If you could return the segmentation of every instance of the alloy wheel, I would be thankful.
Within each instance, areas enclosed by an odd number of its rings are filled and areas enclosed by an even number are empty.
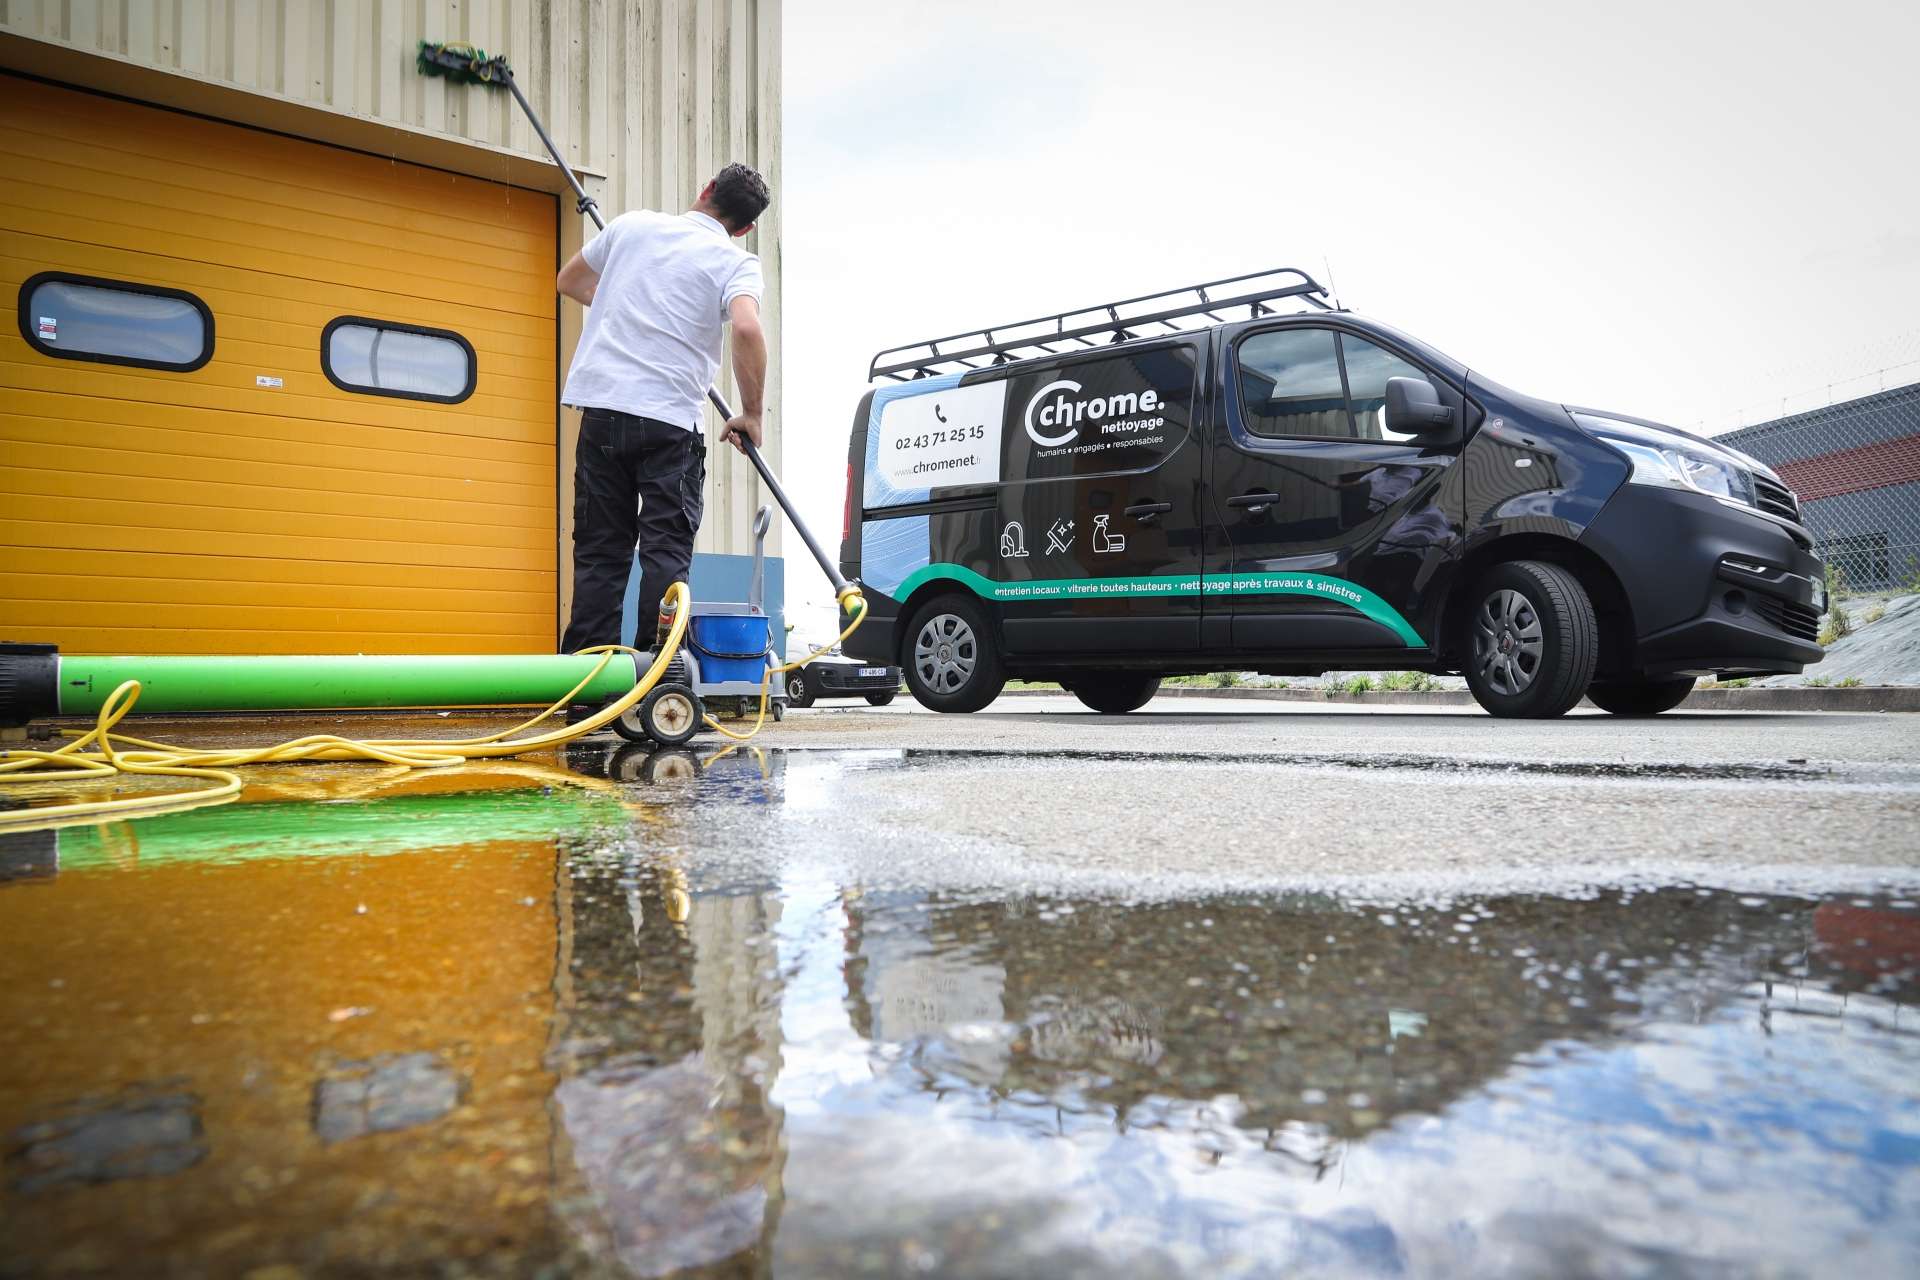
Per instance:
[[[1545,643],[1539,614],[1530,600],[1518,591],[1504,587],[1489,594],[1476,614],[1473,637],[1475,666],[1485,683],[1496,692],[1510,697],[1525,692],[1540,672]]]
[[[977,642],[972,628],[966,620],[952,613],[940,613],[928,619],[915,639],[914,664],[923,684],[932,692],[943,694],[953,693],[964,687],[973,676],[979,656]]]

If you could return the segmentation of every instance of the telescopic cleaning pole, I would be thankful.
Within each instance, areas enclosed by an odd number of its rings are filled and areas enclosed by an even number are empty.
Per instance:
[[[416,66],[422,74],[447,78],[456,83],[506,88],[517,102],[576,197],[576,210],[592,219],[597,228],[604,231],[606,224],[596,201],[585,190],[526,97],[504,55],[490,57],[470,45],[421,43]],[[752,441],[741,439],[741,448],[831,583],[837,598],[843,599],[853,588],[816,540]],[[733,411],[716,389],[709,388],[707,396],[724,421],[733,419]]]

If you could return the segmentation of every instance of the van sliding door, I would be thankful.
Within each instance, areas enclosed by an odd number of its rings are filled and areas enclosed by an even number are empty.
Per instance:
[[[1070,655],[1191,652],[1199,645],[1202,565],[1201,500],[1202,443],[1192,433],[1203,348],[1193,340],[1182,340],[1036,364],[1007,380],[1002,483],[999,487],[993,546],[986,549],[1010,652]]]

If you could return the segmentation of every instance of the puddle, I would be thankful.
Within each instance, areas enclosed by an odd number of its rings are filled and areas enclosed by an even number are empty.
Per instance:
[[[560,758],[433,777],[314,767],[262,773],[241,804],[0,840],[0,1275],[399,1271],[496,1275],[1191,1275],[1907,1273],[1920,1240],[1920,901],[1893,892],[1739,893],[1680,885],[1367,902],[1316,892],[1120,893],[1046,880],[995,882],[972,841],[928,828],[898,855],[835,805],[850,794],[943,786],[966,760],[882,752],[648,753],[590,745]]]

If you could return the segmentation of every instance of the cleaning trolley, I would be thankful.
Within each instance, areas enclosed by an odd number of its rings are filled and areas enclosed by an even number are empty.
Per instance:
[[[786,701],[782,672],[768,670],[775,667],[769,614],[765,611],[765,540],[772,521],[772,509],[762,505],[755,514],[752,574],[746,602],[696,601],[689,606],[687,640],[666,671],[666,676],[645,699],[613,721],[614,731],[628,740],[676,747],[692,739],[715,711],[746,716],[765,690],[773,718],[783,719]],[[658,636],[665,636],[672,622],[671,612],[663,610]],[[649,663],[653,655],[645,652],[635,660]]]

